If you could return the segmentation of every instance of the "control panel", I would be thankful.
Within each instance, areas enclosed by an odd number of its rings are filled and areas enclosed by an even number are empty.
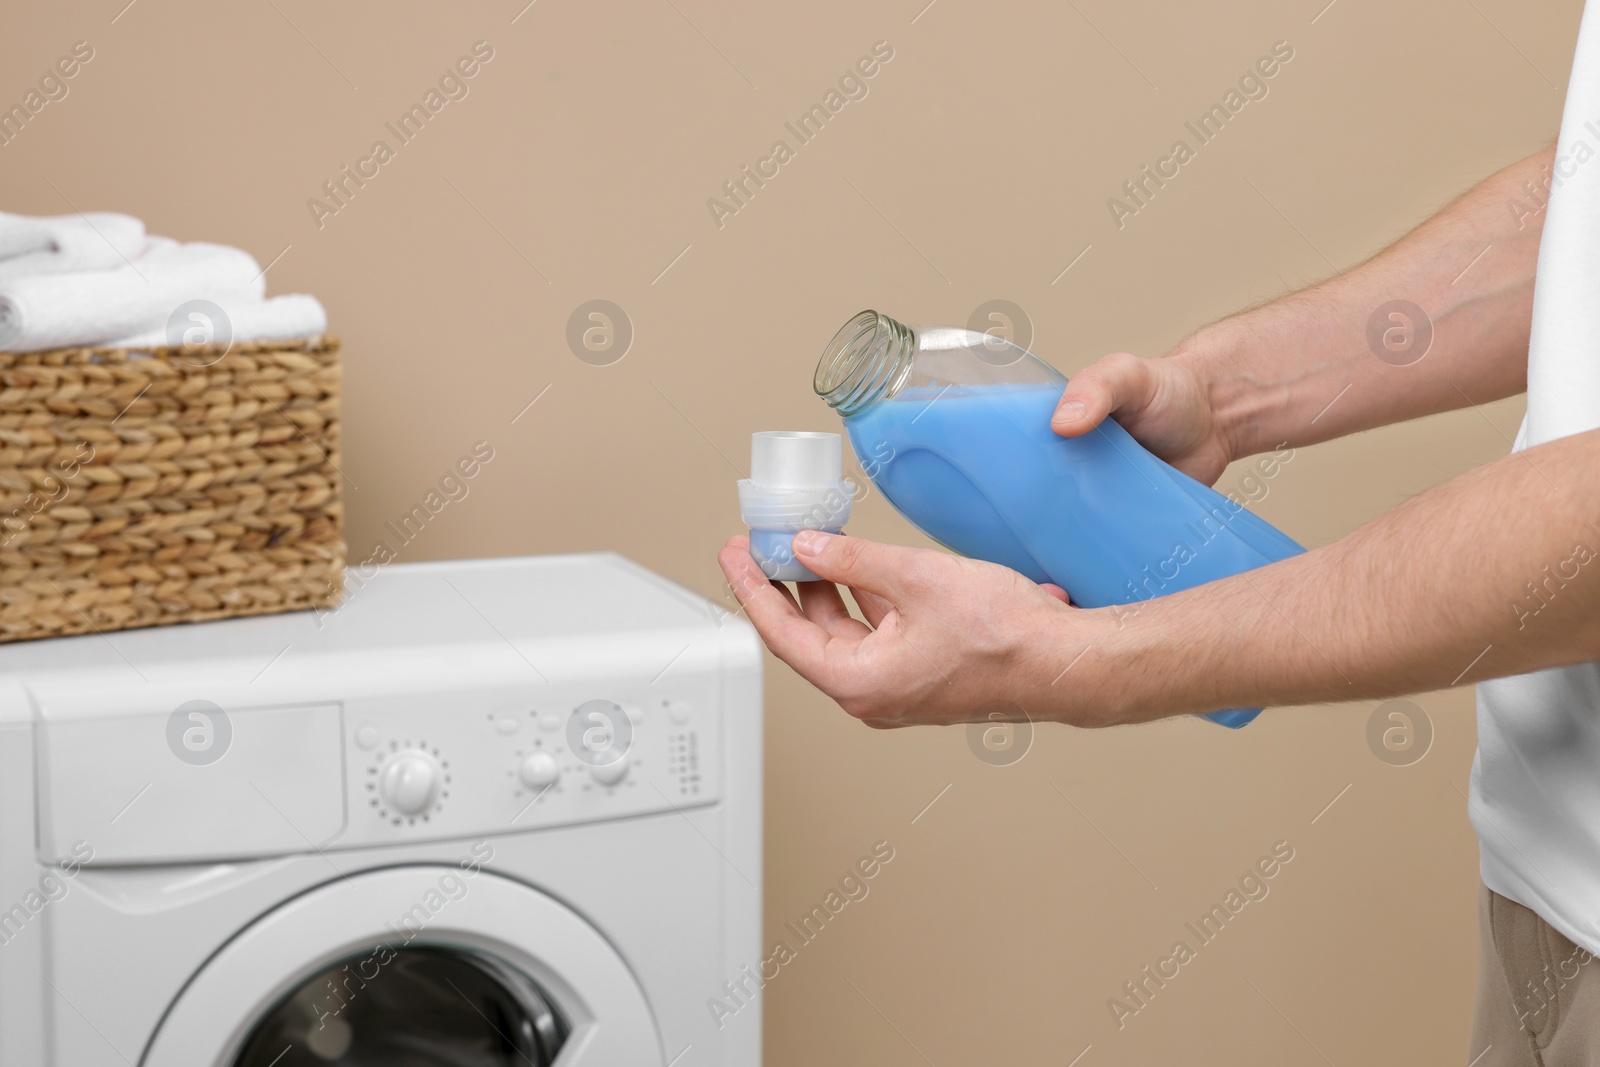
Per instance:
[[[526,696],[458,691],[446,702],[420,694],[346,703],[345,716],[349,822],[333,847],[350,847],[424,838],[486,835],[701,806],[720,799],[719,724],[714,688],[708,679],[700,692],[639,686]]]
[[[441,564],[397,564],[333,613],[302,612],[120,633],[114,643],[86,636],[0,647],[0,720],[31,733],[36,800],[35,845],[40,863],[85,862],[103,866],[239,862],[273,856],[481,837],[642,816],[672,818],[722,801],[736,768],[724,746],[738,715],[759,715],[759,644],[745,626],[716,626],[707,604],[619,557],[600,554]]]

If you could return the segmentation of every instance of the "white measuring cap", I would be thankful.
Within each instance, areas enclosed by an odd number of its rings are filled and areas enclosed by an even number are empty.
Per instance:
[[[832,485],[840,481],[842,470],[842,439],[840,434],[821,432],[793,431],[765,431],[752,434],[751,471],[750,481],[757,486],[769,488],[810,488]]]
[[[797,531],[803,529],[837,530],[847,521],[855,484],[842,478],[843,438],[836,433],[799,431],[765,431],[752,434],[751,477],[738,483],[742,516],[751,528]]]
[[[750,530],[750,554],[770,579],[781,581],[816,581],[821,579],[794,557],[792,541],[795,532],[810,529],[838,533],[848,519],[856,484],[842,477],[843,448],[840,434],[802,431],[764,431],[752,435],[751,477],[738,482],[741,515]]]

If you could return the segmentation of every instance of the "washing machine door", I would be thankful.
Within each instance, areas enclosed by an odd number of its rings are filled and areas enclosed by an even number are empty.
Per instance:
[[[601,934],[566,906],[518,882],[482,870],[470,875],[454,867],[418,865],[369,872],[325,884],[284,903],[240,932],[201,968],[174,1002],[141,1061],[141,1067],[587,1067],[661,1067],[665,1062],[656,1025],[644,994],[627,965]]]

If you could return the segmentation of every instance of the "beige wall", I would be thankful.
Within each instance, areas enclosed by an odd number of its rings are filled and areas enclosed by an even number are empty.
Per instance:
[[[962,324],[981,301],[1004,297],[1028,310],[1040,353],[1070,373],[1113,347],[1155,355],[1198,323],[1357,262],[1481,175],[1538,147],[1554,133],[1581,4],[1337,1],[1312,23],[1323,0],[1208,4],[938,0],[916,18],[921,1],[752,6],[681,0],[579,5],[563,0],[477,4],[137,1],[18,6],[0,40],[0,99],[9,104],[80,38],[96,56],[0,155],[4,209],[33,213],[99,208],[139,213],[160,233],[240,244],[272,267],[270,291],[319,294],[346,344],[350,543],[357,558],[476,440],[492,442],[495,461],[401,556],[411,559],[614,548],[714,598],[723,592],[712,553],[738,524],[733,485],[752,430],[834,427],[808,382],[819,347],[853,311],[873,305],[906,320]],[[1237,735],[1194,721],[1096,734],[1042,728],[1022,762],[1000,769],[976,760],[960,730],[877,733],[856,726],[774,660],[768,686],[768,940],[881,839],[897,858],[767,990],[769,1064],[1065,1063],[1091,1044],[1082,1066],[1173,1062],[1305,1064],[1467,1062],[1476,856],[1463,796],[1474,739],[1468,691],[1418,697],[1438,732],[1428,757],[1401,769],[1375,759],[1363,734],[1372,705],[1276,711]],[[1413,493],[1505,452],[1521,406],[1510,401],[1303,451],[1273,480],[1259,511],[1308,544],[1326,543]],[[1280,39],[1296,53],[1258,101],[1119,232],[1104,202]],[[1105,1004],[1277,840],[1296,851],[1270,888],[1119,1033]],[[797,117],[880,39],[895,50],[869,87],[720,230],[704,203]],[[319,229],[305,203],[375,140],[480,38],[495,55],[425,130]],[[580,363],[563,339],[569,314],[594,297],[622,305],[637,332],[628,355],[610,367]],[[853,532],[913,544],[918,537],[876,497],[861,505]]]

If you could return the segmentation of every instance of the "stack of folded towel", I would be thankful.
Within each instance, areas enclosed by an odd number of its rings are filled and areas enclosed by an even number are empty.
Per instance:
[[[201,344],[316,337],[326,330],[326,314],[318,301],[308,294],[265,298],[264,272],[249,254],[226,246],[147,236],[142,221],[122,214],[93,213],[47,218],[33,218],[0,213],[0,352],[23,352],[82,346],[146,349]]]

